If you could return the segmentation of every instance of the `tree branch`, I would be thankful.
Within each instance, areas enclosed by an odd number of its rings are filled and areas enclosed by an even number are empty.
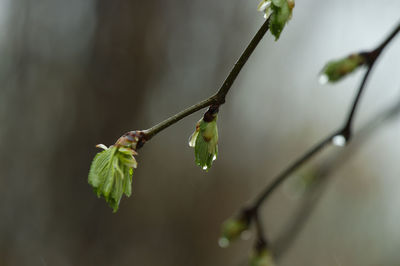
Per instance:
[[[348,149],[344,149],[335,154],[330,158],[319,166],[315,175],[316,177],[308,191],[300,206],[286,227],[273,243],[274,255],[277,260],[287,251],[300,232],[317,205],[318,201],[327,187],[329,179],[328,177],[346,163],[352,155],[359,150],[362,146],[382,125],[386,125],[390,120],[399,116],[400,112],[400,97],[394,104],[375,115],[361,128],[352,142]]]
[[[253,52],[263,37],[268,30],[269,24],[269,17],[263,24],[247,46],[221,86],[217,93],[202,101],[174,115],[154,126],[148,129],[143,131],[144,135],[143,136],[144,140],[147,141],[163,130],[174,124],[184,118],[191,114],[204,108],[213,105],[222,105],[225,101],[226,96],[243,67],[246,63]]]
[[[350,109],[349,114],[345,121],[345,126],[337,130],[336,130],[307,151],[293,163],[274,178],[272,182],[266,187],[246,209],[247,210],[251,210],[254,216],[253,218],[257,217],[259,209],[262,204],[276,189],[281,184],[296,170],[301,166],[307,162],[326,146],[331,143],[336,136],[341,135],[346,141],[350,141],[352,122],[363,91],[366,85],[368,78],[375,63],[381,53],[399,32],[400,30],[400,22],[389,36],[375,49],[370,52],[359,54],[365,57],[367,69],[361,82],[356,96]]]
[[[391,33],[377,48],[369,52],[365,53],[361,53],[366,60],[367,70],[364,76],[357,93],[356,97],[355,97],[347,119],[345,125],[342,130],[341,134],[348,140],[351,138],[352,127],[352,123],[358,104],[370,73],[375,63],[382,52],[393,39],[400,31],[400,22],[395,29]]]

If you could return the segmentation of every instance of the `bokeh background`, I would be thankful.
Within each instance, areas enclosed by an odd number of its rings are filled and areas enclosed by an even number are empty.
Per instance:
[[[134,175],[133,196],[122,200],[119,211],[114,215],[104,201],[96,197],[87,183],[88,170],[98,143],[111,144],[126,131],[147,128],[215,92],[242,51],[264,20],[262,14],[256,11],[258,0],[245,1],[235,0],[226,1],[198,0],[186,1],[84,0],[0,0],[0,265],[172,265],[245,265],[252,246],[252,239],[235,243],[227,249],[221,249],[217,243],[221,223],[257,194],[279,171],[342,123],[356,90],[362,71],[333,86],[318,84],[318,73],[327,60],[375,47],[399,21],[400,2],[396,0],[367,1],[363,0],[335,1],[303,0],[297,2],[292,19],[277,43],[268,33],[241,73],[219,114],[220,154],[212,169],[207,174],[194,164],[193,151],[186,143],[202,113],[196,113],[158,135],[141,149],[138,158],[139,166]],[[313,210],[301,229],[294,234],[278,257],[278,265],[400,265],[400,164],[400,119],[394,117],[373,130],[371,135],[355,146],[349,145],[345,159],[330,169],[328,183],[318,197],[312,198]],[[355,124],[356,132],[378,112],[400,99],[400,36],[385,51],[374,71],[358,111]],[[262,209],[267,235],[274,245],[291,223],[297,223],[299,209],[308,194],[302,192],[297,175],[278,190]],[[341,158],[344,149],[330,147],[298,173],[310,173],[332,157]]]

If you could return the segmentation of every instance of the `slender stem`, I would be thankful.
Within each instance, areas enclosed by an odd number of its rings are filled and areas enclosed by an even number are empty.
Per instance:
[[[326,189],[329,181],[328,178],[331,175],[351,159],[351,156],[355,154],[370,137],[377,132],[380,127],[385,126],[400,114],[400,97],[395,103],[381,111],[380,111],[368,120],[357,133],[357,136],[351,144],[348,149],[343,149],[318,166],[312,182],[309,189],[307,189],[305,197],[302,201],[301,205],[293,216],[294,217],[287,225],[287,229],[282,231],[282,233],[278,236],[274,242],[274,254],[276,259],[279,259],[290,246],[301,231],[303,227],[314,210],[323,193]]]
[[[257,210],[264,201],[282,182],[286,180],[287,177],[302,165],[324,148],[327,144],[331,143],[332,138],[338,134],[338,131],[336,131],[324,139],[305,153],[287,168],[277,176],[274,178],[272,183],[270,184],[259,194],[251,208],[256,212]]]
[[[398,24],[387,38],[382,42],[380,46],[379,45],[377,49],[376,49],[379,54],[393,39],[399,32],[400,30],[400,23],[398,23]]]
[[[269,17],[263,24],[245,49],[236,63],[221,86],[217,93],[212,96],[170,117],[156,125],[148,129],[143,131],[145,140],[149,140],[158,133],[172,125],[191,114],[202,109],[211,105],[222,105],[225,101],[226,96],[243,67],[246,63],[253,52],[263,37],[268,30],[269,24]]]
[[[213,104],[217,102],[215,96],[213,96],[200,102],[174,115],[154,126],[144,131],[146,140],[150,139],[155,135],[166,128],[174,124],[180,120],[193,113]]]
[[[253,203],[246,208],[248,212],[253,214],[253,218],[256,224],[258,238],[256,245],[261,239],[262,243],[266,239],[264,235],[262,226],[259,219],[259,209],[262,204],[291,174],[314,156],[329,144],[336,135],[341,134],[348,141],[350,140],[352,123],[358,105],[367,82],[368,78],[377,59],[385,48],[394,38],[400,31],[400,22],[389,36],[375,49],[370,52],[360,54],[365,57],[367,69],[361,82],[357,93],[352,104],[344,126],[344,127],[334,132],[307,151],[295,161],[273,179],[272,183],[268,184],[266,187],[256,198]]]
[[[266,238],[265,236],[265,232],[264,230],[262,221],[259,215],[258,211],[257,211],[253,213],[254,217],[254,219],[257,235],[255,241],[255,245],[254,247],[255,251],[259,253],[263,251],[267,248],[269,248],[269,243]]]
[[[226,96],[241,70],[263,37],[268,30],[269,26],[269,22],[270,18],[268,18],[260,28],[251,41],[235,64],[231,71],[220,88],[217,93],[220,104],[224,102]]]
[[[367,70],[364,75],[361,83],[360,84],[358,91],[354,99],[348,115],[346,120],[345,125],[339,134],[343,135],[345,137],[346,141],[349,141],[351,137],[352,133],[352,124],[354,116],[363,92],[367,81],[370,74],[373,66],[375,62],[375,60],[368,66]]]
[[[334,136],[343,133],[347,140],[349,140],[351,129],[353,119],[363,91],[369,76],[374,65],[379,56],[384,49],[390,42],[400,31],[400,22],[389,36],[375,49],[370,52],[365,54],[367,62],[367,70],[359,87],[358,92],[354,100],[352,105],[344,127],[331,134],[302,155],[291,165],[273,179],[272,183],[267,186],[247,209],[253,210],[253,213],[256,213],[261,205],[281,183],[287,179],[291,174],[315,155],[330,143]]]
[[[367,70],[363,78],[357,93],[356,97],[355,97],[351,108],[344,127],[343,132],[346,133],[348,138],[351,136],[351,128],[353,119],[360,99],[366,84],[367,80],[376,61],[382,52],[400,31],[400,22],[395,29],[391,33],[377,48],[372,51],[368,53],[363,53],[367,61]]]

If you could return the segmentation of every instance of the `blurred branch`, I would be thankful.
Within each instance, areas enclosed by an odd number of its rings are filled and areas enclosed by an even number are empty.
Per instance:
[[[367,82],[368,78],[375,63],[385,48],[400,31],[400,22],[387,38],[375,49],[369,52],[362,52],[358,54],[363,56],[365,60],[367,69],[359,86],[357,94],[350,109],[349,114],[346,119],[345,126],[334,131],[306,152],[274,178],[272,182],[257,196],[253,203],[244,210],[249,211],[256,217],[260,207],[266,200],[276,189],[281,184],[297,169],[308,161],[329,144],[331,144],[336,137],[339,137],[343,139],[344,144],[350,140],[352,123],[354,116],[362,94]]]
[[[273,248],[276,259],[279,259],[289,248],[300,232],[315,209],[320,198],[327,187],[328,183],[328,177],[342,166],[348,161],[350,157],[354,155],[362,146],[382,125],[399,116],[400,114],[400,96],[394,105],[380,112],[368,121],[356,135],[354,141],[349,145],[348,149],[343,149],[324,162],[318,168],[315,178],[316,178],[306,192],[307,193],[302,203],[290,221],[287,227],[274,243]]]
[[[393,39],[400,31],[400,22],[392,32],[377,48],[370,52],[362,53],[365,58],[366,58],[367,62],[367,70],[364,76],[359,88],[356,96],[354,100],[347,119],[344,127],[342,133],[348,140],[351,136],[351,132],[352,122],[360,99],[370,73],[375,63],[382,52]]]
[[[254,214],[254,218],[257,234],[256,246],[269,246],[269,244],[265,238],[264,228],[263,228],[261,219],[258,212]]]
[[[256,200],[251,208],[258,209],[259,207],[270,194],[292,173],[302,165],[323,149],[326,145],[331,143],[333,138],[338,135],[347,134],[344,135],[346,140],[349,140],[350,135],[350,129],[352,125],[353,118],[361,96],[366,84],[366,82],[376,61],[383,50],[387,45],[400,30],[400,23],[396,28],[394,32],[376,49],[370,52],[366,53],[367,62],[367,70],[365,73],[361,83],[359,87],[358,92],[352,105],[345,125],[343,129],[336,130],[309,150],[291,165],[275,178],[273,179],[274,181],[261,192],[259,196]]]
[[[243,67],[265,34],[268,30],[269,24],[269,17],[263,24],[255,35],[238,60],[221,86],[217,93],[202,101],[170,117],[156,125],[148,129],[143,131],[144,135],[143,136],[144,141],[147,141],[163,130],[174,124],[189,115],[206,107],[213,105],[219,106],[225,103],[226,96]]]

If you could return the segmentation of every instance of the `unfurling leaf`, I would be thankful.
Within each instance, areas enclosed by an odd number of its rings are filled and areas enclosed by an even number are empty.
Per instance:
[[[326,64],[321,72],[320,81],[322,83],[339,81],[341,79],[354,71],[359,67],[366,63],[366,60],[364,56],[360,54],[353,54],[342,59],[331,61]]]
[[[218,152],[218,140],[217,117],[217,113],[218,109],[212,109],[207,111],[204,117],[200,119],[196,126],[196,129],[189,139],[189,146],[194,147],[195,157],[195,161],[198,166],[202,167],[203,170],[207,170],[212,166],[212,162],[217,158]]]
[[[292,17],[292,11],[295,5],[294,0],[264,0],[259,3],[258,10],[265,13],[264,18],[270,17],[269,28],[271,32],[275,37],[275,40],[278,40],[282,31],[286,24]]]
[[[132,191],[132,180],[133,168],[137,168],[137,162],[133,156],[137,154],[133,149],[121,146],[110,146],[108,149],[105,145],[101,144],[97,146],[104,149],[104,151],[98,153],[93,160],[89,171],[88,182],[93,188],[98,197],[103,197],[115,213],[118,210],[119,204],[123,194],[129,197]]]

